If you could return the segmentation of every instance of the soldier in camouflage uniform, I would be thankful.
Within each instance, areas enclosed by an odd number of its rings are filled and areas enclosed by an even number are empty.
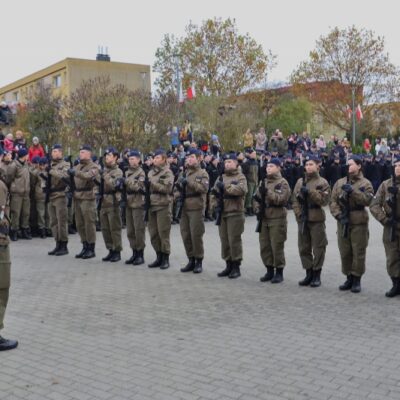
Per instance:
[[[400,198],[399,194],[400,176],[400,158],[396,158],[394,162],[394,176],[383,182],[379,187],[375,199],[372,200],[370,207],[371,214],[383,225],[383,242],[385,250],[387,272],[392,281],[392,288],[385,293],[386,297],[394,297],[400,294]]]
[[[260,253],[263,263],[267,270],[266,274],[260,278],[261,282],[279,283],[283,281],[283,271],[285,264],[284,244],[287,238],[287,211],[285,207],[290,197],[291,192],[288,182],[281,176],[281,164],[279,158],[274,158],[269,160],[266,166],[266,178],[261,181],[254,197],[254,206],[257,213],[258,224],[261,224],[259,235]],[[260,214],[262,209],[264,209],[263,215]]]
[[[244,230],[244,224],[245,220],[244,213],[244,201],[247,191],[247,184],[246,177],[239,171],[237,157],[235,153],[230,153],[225,156],[224,166],[225,171],[216,182],[213,189],[213,208],[216,208],[218,202],[217,197],[222,196],[222,200],[223,208],[221,216],[221,222],[219,226],[219,234],[221,242],[221,254],[226,263],[226,268],[217,275],[223,277],[227,276],[232,279],[238,278],[241,274],[240,269],[241,261],[243,257],[242,241],[241,236]]]
[[[362,165],[362,161],[359,156],[353,155],[348,162],[348,178],[341,178],[336,182],[332,191],[330,206],[331,213],[337,220],[337,233],[339,250],[341,258],[342,272],[347,278],[345,282],[338,288],[341,290],[350,290],[354,293],[361,292],[361,278],[365,271],[365,266],[366,250],[368,243],[369,236],[368,223],[369,218],[366,208],[371,202],[374,196],[373,188],[371,182],[364,177],[361,171]]]
[[[319,175],[319,161],[317,157],[310,155],[305,164],[305,176],[297,181],[293,193],[293,208],[298,225],[298,244],[301,262],[303,267],[306,271],[306,277],[298,283],[302,286],[320,287],[321,283],[320,276],[325,257],[327,242],[325,221],[326,219],[325,213],[322,207],[327,206],[330,199],[331,190],[328,182]]]
[[[186,161],[186,168],[179,177],[176,185],[179,193],[180,200],[184,202],[181,206],[180,230],[185,249],[189,262],[185,267],[181,269],[181,272],[187,272],[202,273],[202,261],[204,256],[203,237],[205,231],[203,213],[206,197],[209,187],[209,178],[207,173],[200,165],[200,158],[201,154],[200,150],[194,149],[190,149]]]

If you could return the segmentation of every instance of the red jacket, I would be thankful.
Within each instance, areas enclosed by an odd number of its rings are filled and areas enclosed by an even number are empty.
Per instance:
[[[31,162],[33,158],[33,157],[37,156],[41,157],[41,158],[45,156],[45,153],[43,147],[39,144],[37,145],[31,145],[28,151],[29,162]]]

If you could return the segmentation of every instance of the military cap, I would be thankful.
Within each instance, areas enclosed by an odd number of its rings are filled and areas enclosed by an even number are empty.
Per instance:
[[[85,144],[85,145],[80,146],[80,150],[83,150],[92,152],[92,147],[89,145]]]
[[[157,149],[156,151],[155,149],[154,156],[162,155],[166,155],[166,151],[163,149]]]
[[[119,156],[119,152],[114,148],[116,147],[111,146],[109,147],[105,150],[104,155],[111,154],[113,154],[115,156]]]
[[[141,156],[141,154],[139,150],[134,149],[130,151],[128,155],[128,157],[136,157],[140,158]]]
[[[237,160],[237,156],[236,153],[232,152],[230,153],[226,153],[224,156],[224,160]]]
[[[305,156],[305,160],[306,162],[309,161],[314,161],[315,163],[319,163],[320,161],[320,160],[317,155],[312,154]]]
[[[41,159],[40,157],[38,162],[40,165],[44,165],[48,163],[48,159],[46,157],[42,157]]]
[[[34,164],[39,164],[41,158],[39,157],[41,156],[34,156],[31,161],[33,165]]]
[[[273,164],[279,167],[281,167],[281,162],[279,158],[272,158],[266,163],[269,164]]]
[[[26,148],[22,148],[18,150],[18,157],[21,157],[19,158],[26,156],[28,154],[28,150]]]
[[[56,150],[57,149],[61,150],[62,149],[62,145],[60,144],[55,144],[52,146],[52,150]]]
[[[188,150],[187,155],[193,155],[193,154],[197,156],[199,156],[203,153],[201,151],[195,148],[192,148]]]
[[[352,155],[349,159],[349,160],[353,160],[357,165],[361,165],[362,164],[362,160],[360,156],[356,155]]]

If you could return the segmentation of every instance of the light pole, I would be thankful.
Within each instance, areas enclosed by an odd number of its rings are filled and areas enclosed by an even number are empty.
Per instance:
[[[355,88],[353,85],[352,90],[352,142],[353,148],[355,145],[356,138],[355,121],[356,112],[355,109]]]
[[[177,98],[178,104],[180,101],[180,87],[181,83],[180,83],[179,64],[179,54],[177,53],[173,54],[173,55],[175,63],[175,70],[176,82]]]

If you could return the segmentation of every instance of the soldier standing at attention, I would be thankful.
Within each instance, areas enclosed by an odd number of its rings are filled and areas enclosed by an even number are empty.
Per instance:
[[[373,199],[370,206],[370,210],[372,214],[383,226],[383,241],[386,257],[386,265],[388,274],[392,281],[392,288],[385,293],[386,297],[394,297],[400,294],[400,204],[399,188],[400,182],[400,158],[396,158],[394,162],[394,172],[391,178],[385,181],[379,186],[375,199]]]
[[[178,201],[181,214],[180,219],[180,230],[186,253],[189,260],[188,264],[180,272],[187,272],[202,273],[202,261],[204,256],[203,237],[205,231],[203,213],[206,197],[209,187],[209,179],[207,171],[201,168],[200,159],[201,151],[193,148],[189,150],[189,154],[186,160],[186,169],[179,177],[176,185],[180,193]]]
[[[260,278],[261,282],[279,283],[283,281],[283,271],[285,264],[284,244],[287,238],[287,211],[285,207],[290,197],[291,191],[288,182],[281,176],[281,161],[277,158],[270,159],[266,166],[266,177],[260,183],[254,197],[258,223],[256,228],[259,233],[260,253],[263,263],[267,270],[266,274]]]
[[[122,226],[122,222],[120,208],[121,192],[124,184],[123,173],[118,166],[117,162],[119,154],[117,150],[113,147],[108,147],[104,153],[105,159],[105,167],[103,172],[104,188],[103,198],[101,203],[100,216],[100,221],[101,229],[106,248],[110,251],[106,256],[102,258],[102,261],[116,262],[121,260],[122,242],[121,236]]]
[[[148,178],[150,183],[150,208],[148,214],[148,227],[151,243],[157,255],[156,260],[147,266],[150,268],[156,268],[165,269],[169,268],[170,242],[172,193],[174,181],[174,176],[167,162],[167,156],[165,150],[159,149],[154,153],[153,166],[148,174]]]
[[[32,239],[29,227],[30,205],[30,174],[27,161],[28,155],[26,148],[21,148],[18,152],[18,158],[11,163],[7,169],[7,175],[6,180],[10,189],[11,199],[10,209],[11,223],[10,238],[15,242],[18,238],[19,229],[21,226],[21,237],[25,239]]]
[[[217,201],[217,216],[216,223],[219,223],[219,234],[221,242],[221,254],[226,263],[226,268],[217,275],[223,277],[227,276],[232,279],[240,277],[240,267],[243,256],[242,241],[241,236],[244,230],[244,224],[245,220],[244,213],[244,201],[247,191],[247,182],[245,176],[239,171],[237,157],[235,153],[230,153],[225,156],[224,167],[225,171],[216,182],[213,189],[214,201]]]
[[[127,224],[127,235],[132,251],[132,257],[128,259],[125,263],[126,264],[140,265],[144,263],[145,233],[144,208],[145,180],[145,173],[140,165],[141,161],[141,156],[140,152],[136,150],[132,150],[128,155],[129,167],[126,173],[125,184],[127,195],[126,222]]]
[[[11,260],[10,259],[9,239],[8,235],[9,231],[9,220],[8,216],[9,208],[9,192],[5,180],[4,171],[0,168],[0,330],[4,328],[4,318],[9,297]],[[12,350],[18,346],[18,341],[6,339],[0,336],[0,351]],[[3,150],[0,148],[0,163],[3,155]]]
[[[60,256],[68,254],[67,243],[68,245],[68,233],[67,229],[68,221],[67,208],[66,189],[69,184],[69,178],[68,171],[70,167],[69,163],[65,161],[64,162],[62,146],[60,144],[56,144],[52,147],[50,164],[47,169],[47,173],[45,177],[47,181],[49,193],[49,200],[48,207],[50,219],[50,224],[53,236],[56,242],[56,247],[51,251],[47,253],[50,255]]]
[[[293,196],[293,208],[298,225],[298,245],[302,266],[306,271],[306,275],[304,279],[299,282],[300,286],[320,287],[321,283],[320,276],[325,257],[327,242],[325,221],[326,217],[323,207],[329,204],[331,190],[328,182],[319,175],[319,160],[314,156],[309,156],[305,164],[305,172],[304,177],[298,180],[294,189]]]
[[[341,178],[335,184],[332,193],[330,208],[331,213],[337,220],[338,227],[337,231],[339,251],[341,258],[342,272],[347,278],[345,282],[338,288],[341,290],[350,290],[354,293],[361,292],[361,278],[365,271],[365,266],[366,250],[368,243],[369,236],[368,223],[369,217],[366,208],[372,202],[374,192],[371,182],[364,177],[361,171],[362,165],[362,161],[359,156],[353,155],[348,162],[348,174],[347,178]]]
[[[95,257],[96,227],[96,213],[95,188],[95,180],[99,182],[99,168],[92,160],[92,148],[88,145],[84,145],[80,147],[79,157],[80,163],[74,168],[69,168],[69,174],[74,181],[75,188],[74,197],[74,205],[77,230],[83,245],[81,252],[74,257],[79,258],[86,259]]]

